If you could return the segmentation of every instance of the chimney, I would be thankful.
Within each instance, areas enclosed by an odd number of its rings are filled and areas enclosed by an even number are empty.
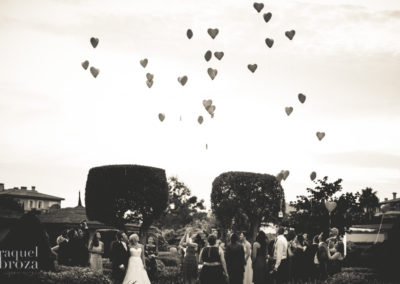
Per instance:
[[[392,195],[393,193],[393,199],[396,199],[397,192],[393,192]]]
[[[384,198],[384,201],[388,201],[388,198]]]
[[[35,186],[31,186],[31,190],[33,191],[37,191],[36,190]]]
[[[4,183],[0,183],[0,192],[5,190],[5,188]]]
[[[21,190],[27,190],[27,187],[25,186],[21,186]]]

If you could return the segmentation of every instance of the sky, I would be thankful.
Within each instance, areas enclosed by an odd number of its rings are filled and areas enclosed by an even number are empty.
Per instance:
[[[315,186],[309,176],[313,170],[319,179],[327,175],[332,182],[341,178],[344,192],[354,192],[371,186],[382,200],[400,189],[400,40],[400,2],[386,0],[264,1],[265,6],[259,14],[249,0],[151,0],[147,1],[63,0],[1,0],[0,6],[0,181],[7,188],[35,185],[39,192],[63,197],[62,207],[77,206],[78,190],[84,194],[87,175],[91,167],[113,164],[136,164],[164,168],[168,176],[176,176],[190,187],[193,194],[206,200],[208,207],[213,180],[225,171],[246,171],[276,175],[282,170],[289,170],[289,177],[282,183],[288,202],[305,193],[307,188]],[[203,57],[207,50],[224,52],[223,60],[212,59],[207,63]],[[201,104],[204,99],[212,99],[216,109],[212,119]],[[85,60],[101,71],[96,79],[80,65]],[[154,74],[154,84],[150,89],[146,84],[147,72]],[[218,28],[219,34],[213,40],[207,33],[208,28]],[[214,81],[207,75],[208,67],[219,71]],[[187,75],[189,81],[183,87],[176,78]],[[94,49],[89,42],[91,37],[99,38],[99,45]],[[285,37],[285,31],[296,30],[293,41]],[[273,47],[269,49],[265,43],[266,37],[275,39]],[[262,14],[272,12],[272,19],[266,24]],[[247,64],[257,64],[257,70],[252,74],[247,68]],[[297,97],[300,92],[306,95],[306,102],[302,105]],[[144,69],[138,62],[148,58],[149,64]],[[320,142],[316,136],[318,131],[327,133]],[[187,29],[194,31],[191,40],[186,37]],[[285,112],[285,107],[294,107],[289,117]],[[166,114],[163,123],[158,118],[159,112]],[[199,114],[205,118],[201,126],[197,121]]]

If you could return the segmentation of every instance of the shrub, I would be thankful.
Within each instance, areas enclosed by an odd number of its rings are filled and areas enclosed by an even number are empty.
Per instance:
[[[87,179],[85,195],[85,199],[87,216],[92,220],[95,220],[120,227],[127,221],[136,222],[142,222],[141,231],[142,237],[148,230],[152,222],[161,216],[168,204],[168,187],[165,170],[157,168],[135,165],[110,165],[90,169]],[[127,216],[124,213],[129,212]]]
[[[160,274],[158,284],[183,284],[183,279],[182,274],[180,268],[176,267],[166,267]]]
[[[166,252],[162,252],[164,253],[159,253],[158,258],[159,260],[163,262],[163,264],[167,267],[179,267],[181,263],[181,259],[179,255],[177,254]]]
[[[7,272],[3,271],[0,275],[0,283],[5,284],[20,284],[24,283],[35,284],[104,284],[111,284],[110,279],[102,274],[94,272],[88,268],[76,267],[58,266],[56,271],[50,272],[45,271],[17,272]]]

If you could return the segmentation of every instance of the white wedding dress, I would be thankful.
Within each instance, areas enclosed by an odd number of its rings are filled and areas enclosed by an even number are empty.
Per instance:
[[[148,277],[147,272],[144,268],[144,267],[141,256],[142,250],[141,246],[137,248],[130,248],[130,256],[126,273],[125,277],[123,281],[123,284],[151,284],[151,283]]]

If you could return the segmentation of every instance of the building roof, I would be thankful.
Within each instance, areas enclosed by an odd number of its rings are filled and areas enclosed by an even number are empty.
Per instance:
[[[19,198],[25,198],[40,199],[49,200],[60,201],[65,199],[63,198],[54,196],[41,193],[35,190],[29,190],[25,188],[20,188],[22,189],[16,188],[12,188],[14,189],[8,189],[1,191],[0,190],[0,195],[9,196]]]
[[[97,221],[89,221],[87,217],[85,207],[81,206],[71,207],[51,210],[47,213],[45,213],[38,215],[39,218],[42,223],[63,224],[67,224],[76,225],[80,224],[83,220],[87,220],[88,225],[98,225],[103,224]]]
[[[400,203],[400,198],[395,198],[397,199],[394,199],[383,201],[379,203],[379,204],[383,205],[381,204],[396,203]]]

